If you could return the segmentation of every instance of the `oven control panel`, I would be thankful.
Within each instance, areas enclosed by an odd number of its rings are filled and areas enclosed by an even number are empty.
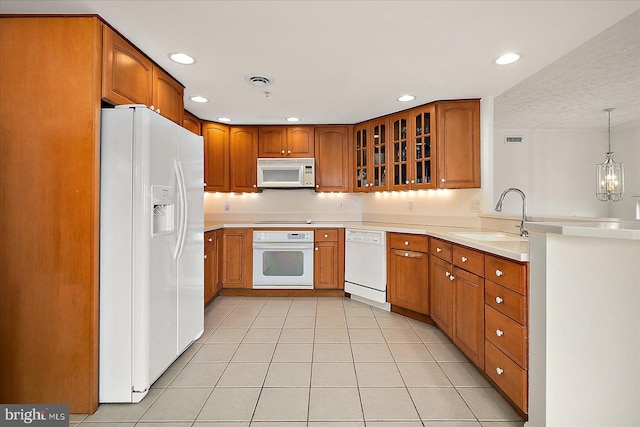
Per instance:
[[[269,230],[265,231],[253,231],[253,241],[256,242],[314,242],[314,232],[312,231],[279,230]]]

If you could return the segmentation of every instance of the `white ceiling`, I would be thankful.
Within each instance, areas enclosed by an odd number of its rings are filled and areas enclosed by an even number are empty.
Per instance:
[[[640,1],[257,1],[113,1],[1,0],[0,13],[96,13],[102,17],[185,86],[185,107],[200,118],[214,120],[225,115],[238,124],[285,123],[285,117],[299,116],[302,123],[354,123],[435,100],[496,96],[511,88],[640,8]],[[266,88],[249,86],[243,76],[254,73],[273,77],[274,84]],[[509,66],[496,66],[492,61],[507,50],[523,54],[521,61]],[[175,64],[168,59],[168,52],[186,52],[198,60],[190,66]],[[410,103],[400,103],[395,99],[406,92],[418,97]],[[199,94],[211,100],[206,104],[195,104],[187,98]],[[267,99],[264,89],[272,93]]]

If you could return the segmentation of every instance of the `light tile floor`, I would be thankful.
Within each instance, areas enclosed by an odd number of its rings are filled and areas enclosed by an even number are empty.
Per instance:
[[[393,313],[385,312],[345,298],[219,297],[205,309],[205,330],[203,336],[186,351],[155,383],[147,396],[139,404],[102,404],[94,415],[72,415],[71,424],[80,427],[134,426],[153,427],[404,427],[522,427],[523,421],[448,339],[436,328]]]

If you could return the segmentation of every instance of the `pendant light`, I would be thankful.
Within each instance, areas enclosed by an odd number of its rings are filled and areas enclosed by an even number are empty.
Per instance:
[[[611,113],[615,108],[609,108],[602,110],[608,112],[608,151],[605,155],[606,159],[603,163],[597,165],[596,169],[597,175],[597,183],[596,196],[599,201],[612,201],[616,202],[622,200],[624,193],[624,164],[617,162],[613,159],[614,152],[611,151]]]

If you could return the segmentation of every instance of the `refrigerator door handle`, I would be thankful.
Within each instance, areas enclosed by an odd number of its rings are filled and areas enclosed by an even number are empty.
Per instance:
[[[174,252],[174,260],[180,258],[184,244],[186,232],[186,198],[184,180],[180,163],[176,160],[174,160],[174,170],[176,175],[178,196],[178,233],[176,245]]]

